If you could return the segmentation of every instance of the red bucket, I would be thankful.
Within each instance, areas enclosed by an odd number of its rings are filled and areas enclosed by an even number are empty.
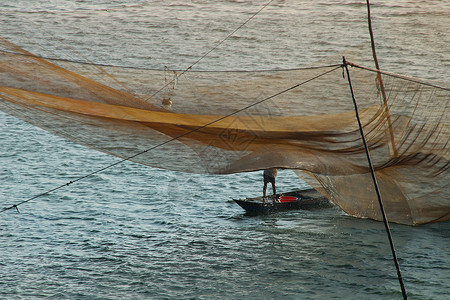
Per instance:
[[[294,202],[298,200],[298,198],[293,196],[280,196],[279,199],[280,202]]]

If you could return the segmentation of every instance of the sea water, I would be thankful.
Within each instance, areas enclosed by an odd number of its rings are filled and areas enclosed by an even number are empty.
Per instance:
[[[0,298],[9,299],[55,298],[60,299],[398,299],[402,297],[383,223],[349,217],[337,207],[283,212],[259,216],[248,216],[231,199],[262,194],[262,174],[258,172],[218,176],[177,173],[126,162],[30,202],[0,215]],[[187,68],[247,20],[268,1],[79,1],[57,0],[50,1],[0,0],[1,36],[35,53],[45,50],[63,58],[86,58],[93,62],[145,68]],[[335,59],[339,64],[342,53],[371,66],[366,19],[365,1],[275,1],[194,67],[205,70],[247,70],[301,67]],[[27,199],[113,163],[118,159],[63,140],[0,112],[0,202],[2,207]],[[387,70],[439,81],[449,81],[450,8],[446,1],[373,1],[372,13],[380,63]],[[450,292],[450,223],[446,222],[413,227],[390,224],[407,292],[410,299],[448,299]],[[281,170],[277,179],[279,192],[307,187],[291,170]]]

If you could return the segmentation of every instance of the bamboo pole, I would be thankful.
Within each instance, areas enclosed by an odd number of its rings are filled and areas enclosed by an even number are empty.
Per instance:
[[[386,93],[384,88],[384,84],[382,79],[381,72],[377,72],[377,80],[379,84],[381,90],[384,106],[386,113],[389,130],[392,149],[394,157],[398,157],[398,153],[397,148],[395,143],[395,139],[392,127],[392,123],[390,115],[390,110],[387,104],[387,98]],[[371,13],[369,0],[366,0],[367,4],[368,18],[368,24],[370,37],[371,41],[371,45],[373,57],[375,64],[377,70],[380,71],[380,69],[377,57],[372,26],[371,17]]]
[[[379,203],[380,209],[390,245],[392,254],[396,269],[399,282],[404,300],[407,300],[407,295],[398,261],[394,244],[385,211],[381,195],[376,177],[371,158],[369,150],[362,125],[360,119],[358,110],[358,106],[356,100],[353,89],[347,62],[344,56],[343,59],[343,65],[345,68],[349,84],[349,86],[354,106],[356,117],[358,124],[361,137],[364,147],[370,171],[374,185],[377,197]]]

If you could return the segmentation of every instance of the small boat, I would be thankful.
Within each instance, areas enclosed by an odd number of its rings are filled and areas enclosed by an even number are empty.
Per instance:
[[[314,189],[303,190],[293,191],[276,195],[276,197],[272,195],[264,198],[260,197],[240,199],[232,199],[248,213],[264,213],[278,211],[297,209],[309,209],[329,207],[333,206],[330,201]]]

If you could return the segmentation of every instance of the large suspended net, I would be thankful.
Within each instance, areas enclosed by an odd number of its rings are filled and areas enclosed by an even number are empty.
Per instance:
[[[48,59],[36,56],[2,38],[0,42],[0,109],[14,116],[50,132],[91,148],[153,167],[192,173],[224,174],[260,170],[273,167],[293,169],[304,179],[350,215],[378,220],[382,219],[357,123],[348,82],[338,61],[336,65],[277,71],[233,72],[187,72],[180,76],[180,72],[167,70],[146,70],[133,68],[115,67]],[[353,87],[388,219],[398,223],[417,224],[450,219],[449,154],[450,119],[449,89],[431,85],[422,81],[386,73],[382,73],[382,86],[373,70],[357,66],[350,69]]]

